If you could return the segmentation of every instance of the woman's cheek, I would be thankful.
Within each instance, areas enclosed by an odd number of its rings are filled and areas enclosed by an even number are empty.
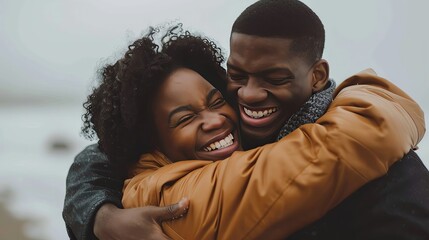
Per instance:
[[[194,159],[195,157],[195,151],[198,133],[197,135],[197,131],[199,130],[191,125],[188,125],[178,131],[174,134],[171,139],[175,144],[175,148],[177,152],[180,152],[180,155],[185,159]]]

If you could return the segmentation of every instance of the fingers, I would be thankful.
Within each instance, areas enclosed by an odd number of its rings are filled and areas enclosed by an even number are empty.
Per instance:
[[[178,203],[163,207],[155,207],[153,210],[153,217],[156,221],[160,222],[170,220],[172,220],[183,217],[187,212],[189,207],[189,199],[185,197],[178,202]]]

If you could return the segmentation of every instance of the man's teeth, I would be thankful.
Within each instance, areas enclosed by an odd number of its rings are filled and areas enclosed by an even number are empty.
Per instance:
[[[256,119],[266,117],[277,111],[277,108],[273,108],[267,109],[263,111],[253,111],[248,109],[244,107],[243,106],[244,111],[246,114],[248,116]]]
[[[234,137],[233,136],[231,132],[228,136],[223,139],[222,140],[211,143],[209,146],[204,148],[204,151],[208,151],[206,152],[213,151],[219,149],[221,149],[229,146],[233,144]]]

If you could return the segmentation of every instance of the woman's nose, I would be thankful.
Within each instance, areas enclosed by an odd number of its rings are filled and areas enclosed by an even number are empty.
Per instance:
[[[202,129],[205,131],[209,131],[218,129],[223,127],[225,123],[225,116],[221,114],[218,112],[204,111],[204,113],[202,113],[203,118]]]

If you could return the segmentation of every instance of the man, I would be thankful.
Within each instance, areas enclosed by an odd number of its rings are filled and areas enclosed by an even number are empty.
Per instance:
[[[324,60],[320,60],[322,52],[315,49],[323,49],[324,32],[322,27],[314,29],[316,35],[322,36],[319,42],[315,41],[313,45],[293,45],[290,40],[271,34],[277,32],[274,28],[282,27],[293,28],[290,24],[296,26],[296,35],[310,22],[284,22],[285,14],[292,19],[300,19],[299,15],[307,13],[297,11],[291,12],[286,9],[279,10],[281,4],[276,4],[277,1],[260,1],[247,8],[234,23],[231,36],[231,54],[228,60],[229,89],[236,93],[242,122],[243,139],[249,139],[253,136],[257,136],[262,141],[247,143],[251,147],[274,141],[278,134],[278,129],[283,126],[274,124],[296,121],[298,126],[306,122],[305,119],[309,112],[305,112],[305,107],[312,108],[324,101],[303,104],[311,94],[311,89],[306,89],[293,84],[305,82],[304,78],[298,79],[305,75],[309,68],[314,68],[313,74],[327,74],[329,65]],[[429,173],[415,153],[412,151],[399,162],[392,167],[386,176],[369,184],[344,201],[341,205],[331,211],[327,216],[291,237],[295,239],[429,239]],[[281,113],[274,119],[259,118],[255,119],[248,113],[263,110],[278,106],[280,113],[282,105],[286,109]],[[307,58],[309,62],[297,62],[296,55],[290,54],[284,49],[295,49],[296,52],[314,51],[313,58]],[[280,134],[287,133],[291,130],[286,127],[281,130]],[[292,6],[299,3],[295,1],[283,1]],[[281,79],[273,84],[266,84],[271,79]],[[293,76],[294,80],[285,80]],[[281,68],[288,65],[287,69]]]
[[[269,0],[255,3],[243,12],[234,24],[231,36],[231,54],[228,61],[228,88],[237,101],[238,110],[242,119],[242,130],[247,147],[253,147],[275,141],[302,124],[313,122],[324,112],[328,104],[332,91],[325,91],[333,87],[327,83],[329,72],[328,63],[321,58],[324,44],[324,34],[323,25],[315,14],[305,5],[297,1],[281,1]],[[412,151],[399,163],[394,166],[386,177],[368,185],[346,200],[325,217],[292,237],[305,239],[312,237],[319,239],[350,238],[347,234],[355,237],[358,232],[362,236],[375,238],[389,236],[387,232],[373,223],[367,226],[372,227],[366,236],[362,233],[366,225],[354,225],[359,219],[359,213],[366,212],[365,221],[370,222],[385,219],[405,227],[394,229],[405,233],[408,238],[428,237],[427,231],[428,205],[419,201],[429,196],[427,188],[428,173],[416,155]],[[91,225],[97,209],[103,204],[96,216],[94,230],[97,236],[103,239],[108,239],[105,233],[122,234],[122,239],[129,236],[131,232],[140,230],[133,225],[149,226],[148,223],[142,223],[141,219],[156,223],[153,219],[157,215],[138,215],[145,209],[135,210],[120,210],[115,206],[120,206],[122,179],[114,176],[113,171],[94,145],[90,147],[77,157],[68,177],[68,186],[64,217],[68,224],[74,225],[77,217],[87,214],[82,221],[82,225],[71,226],[79,239],[91,233]],[[277,27],[285,25],[299,37],[302,30],[315,22],[318,27],[314,30],[317,40],[311,39],[307,41],[293,41],[294,35],[286,37],[278,35]],[[308,21],[294,22],[290,19],[301,19],[302,14],[308,16]],[[387,194],[394,197],[393,202],[386,206]],[[410,182],[418,183],[410,189],[406,184]],[[393,210],[402,217],[389,216]],[[360,200],[368,197],[369,201],[364,205]],[[99,197],[86,199],[92,193]],[[310,57],[301,58],[299,52]],[[107,219],[112,225],[104,225]],[[313,79],[326,79],[323,81],[313,81]],[[109,226],[119,227],[116,231]],[[396,182],[396,175],[402,176]],[[84,230],[78,227],[90,226]],[[406,202],[406,208],[400,204]],[[128,225],[127,230],[121,229]],[[160,229],[153,227],[155,232]],[[367,212],[369,206],[373,208]],[[418,191],[420,195],[414,195]]]

